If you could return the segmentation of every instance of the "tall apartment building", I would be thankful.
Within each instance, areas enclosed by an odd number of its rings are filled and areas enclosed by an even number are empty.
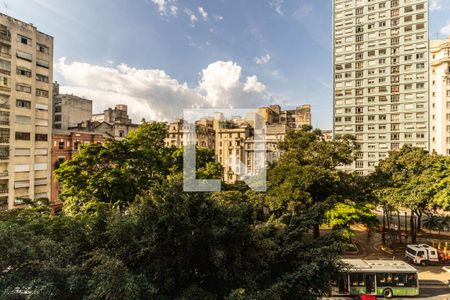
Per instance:
[[[348,168],[362,174],[366,174],[373,170],[379,159],[387,157],[388,151],[398,149],[406,143],[414,146],[429,149],[428,103],[428,0],[334,0],[334,38],[333,42],[334,54],[334,135],[347,133],[355,135],[361,149],[360,155],[354,164]]]
[[[442,155],[450,155],[450,35],[449,38],[445,40],[430,40],[430,117],[431,139],[431,149]]]
[[[32,198],[50,197],[50,171],[51,113],[52,105],[50,97],[52,93],[53,47],[53,37],[38,31],[36,27],[0,13],[0,209],[8,209],[22,204],[21,198]]]
[[[54,90],[58,91],[54,93],[53,98],[53,128],[57,129],[66,130],[75,127],[80,123],[84,121],[92,119],[92,100],[87,99],[71,94],[59,94],[59,86],[58,83],[54,83]]]

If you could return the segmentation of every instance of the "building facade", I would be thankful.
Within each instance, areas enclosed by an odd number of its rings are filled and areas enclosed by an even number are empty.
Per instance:
[[[133,124],[127,113],[127,106],[123,104],[117,104],[114,109],[109,108],[102,113],[98,114],[93,114],[90,119],[86,119],[73,127],[69,127],[69,130],[93,132],[103,134],[108,137],[114,139],[119,140],[123,140],[127,136],[129,132],[136,130],[140,126],[137,124]]]
[[[53,128],[57,129],[66,130],[75,127],[80,123],[84,121],[92,119],[92,100],[85,99],[71,94],[60,94],[58,93],[53,96]],[[58,90],[57,83],[54,84],[54,89]]]
[[[214,151],[215,147],[215,131],[213,127],[213,121],[209,119],[205,118],[196,122],[196,143],[197,147]],[[174,147],[178,148],[183,146],[183,135],[187,132],[184,126],[184,122],[182,119],[178,119],[173,122],[167,124],[167,135],[165,141],[166,147]]]
[[[308,103],[300,106],[295,109],[291,110],[282,110],[279,105],[272,105],[267,107],[263,107],[259,108],[259,114],[266,120],[266,124],[270,125],[273,124],[278,124],[285,125],[291,129],[300,129],[304,125],[311,125],[311,107]]]
[[[450,155],[450,37],[445,40],[430,40],[430,117],[431,139],[431,150],[435,151],[439,154],[444,155]]]
[[[52,137],[51,160],[51,197],[50,197],[52,205],[57,208],[62,205],[59,197],[60,187],[54,175],[54,170],[58,168],[61,163],[72,159],[74,154],[78,153],[81,145],[92,144],[94,143],[99,144],[103,144],[105,137],[101,134],[89,132],[60,130],[54,129]]]
[[[399,149],[404,143],[429,150],[428,81],[428,0],[334,0],[333,28],[334,94],[334,135],[345,134],[354,134],[361,147],[361,152],[355,163],[347,168],[364,175],[372,171],[379,160],[387,157],[388,151]]]
[[[0,13],[0,177],[0,209],[10,209],[22,204],[22,198],[34,199],[39,198],[50,198],[50,164],[51,160],[50,151],[51,135],[52,89],[53,57],[53,37],[41,32],[34,26]]]

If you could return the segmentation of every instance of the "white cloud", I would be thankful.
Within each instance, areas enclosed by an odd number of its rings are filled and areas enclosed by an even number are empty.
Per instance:
[[[280,15],[284,15],[283,7],[282,7],[284,3],[284,0],[272,0],[270,3],[271,6],[274,7],[275,7],[275,11]]]
[[[198,10],[202,18],[205,22],[207,22],[209,18],[208,17],[208,13],[205,11],[203,7],[198,7]]]
[[[224,19],[223,16],[214,14],[213,16],[216,21],[222,21]]]
[[[171,15],[172,16],[176,16],[177,14],[178,7],[176,6],[176,2],[173,0],[152,0],[152,2],[157,6],[159,14],[165,16]]]
[[[195,24],[198,20],[197,16],[189,9],[185,9],[185,13],[189,16],[190,24],[190,26],[195,27]]]
[[[430,0],[429,7],[431,11],[440,10],[442,9],[442,0]]]
[[[260,57],[255,57],[254,59],[255,63],[259,65],[263,65],[267,64],[270,60],[271,59],[270,54],[267,53],[267,54]]]
[[[430,10],[433,11],[438,11],[449,10],[450,8],[450,1],[448,0],[430,0],[429,5]]]
[[[448,21],[446,25],[442,27],[439,31],[439,34],[443,36],[450,36],[450,21]]]
[[[244,91],[249,92],[263,93],[266,89],[266,86],[258,81],[258,79],[256,75],[253,76],[249,77],[248,76],[244,87]]]
[[[262,104],[267,102],[269,98],[265,85],[258,81],[256,75],[244,78],[242,74],[242,68],[234,62],[217,61],[209,65],[199,73],[200,78],[197,86],[191,87],[186,83],[180,83],[162,70],[154,69],[139,69],[130,67],[125,64],[114,66],[102,66],[79,62],[67,62],[66,58],[61,58],[55,65],[55,70],[62,77],[64,82],[61,86],[61,92],[71,93],[94,100],[94,111],[98,112],[121,103],[128,105],[129,112],[134,121],[138,122],[143,118],[157,120],[171,120],[182,115],[182,109],[196,107],[258,107]]]

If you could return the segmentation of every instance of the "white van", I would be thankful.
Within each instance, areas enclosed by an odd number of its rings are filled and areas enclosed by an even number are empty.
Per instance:
[[[405,253],[405,257],[410,260],[415,264],[425,266],[431,263],[434,263],[439,262],[439,255],[437,249],[433,247],[426,244],[420,244],[416,245],[407,245]]]

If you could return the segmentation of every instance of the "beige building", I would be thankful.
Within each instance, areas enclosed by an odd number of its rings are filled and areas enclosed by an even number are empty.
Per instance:
[[[92,100],[90,100],[70,94],[59,94],[59,84],[54,82],[54,91],[53,102],[53,128],[57,129],[66,130],[78,126],[78,124],[84,121],[92,119]]]
[[[213,121],[204,117],[203,119],[196,121],[196,143],[197,147],[207,149],[214,151],[215,147],[215,132],[213,126]],[[180,148],[183,144],[183,135],[187,132],[184,126],[184,122],[182,119],[178,119],[167,125],[167,136],[165,140],[166,147],[173,147]]]
[[[430,112],[431,144],[431,149],[442,155],[450,155],[450,37],[445,40],[430,40]]]
[[[225,120],[221,114],[216,114],[214,121],[214,127],[216,139],[215,150],[216,160],[224,167],[224,181],[228,183],[233,183],[242,179],[242,175],[245,171],[246,154],[245,147],[245,142],[249,140],[252,135],[253,128],[247,122],[239,120],[238,122]],[[251,162],[247,162],[247,164],[251,164]]]
[[[127,136],[129,132],[136,130],[139,126],[138,124],[134,124],[130,118],[127,112],[127,106],[123,104],[117,104],[114,109],[109,108],[102,113],[92,115],[91,118],[79,123],[73,127],[67,128],[72,131],[81,131],[99,133],[104,135],[107,137],[118,140],[123,140]]]
[[[21,198],[50,198],[50,161],[51,131],[52,91],[53,37],[38,31],[36,27],[31,24],[0,14],[0,209],[10,209],[23,203]]]
[[[428,0],[399,0],[383,1],[361,0],[334,0],[333,26],[334,94],[334,135],[343,134],[354,134],[361,147],[361,152],[355,163],[347,169],[355,170],[360,174],[366,174],[372,171],[379,160],[387,157],[388,151],[398,149],[406,144],[429,150],[428,90]]]
[[[300,106],[293,110],[285,110],[283,111],[279,105],[272,105],[268,107],[263,107],[259,108],[259,112],[266,121],[267,124],[281,124],[286,126],[291,129],[298,129],[305,125],[311,125],[311,107],[308,103],[304,105]]]

